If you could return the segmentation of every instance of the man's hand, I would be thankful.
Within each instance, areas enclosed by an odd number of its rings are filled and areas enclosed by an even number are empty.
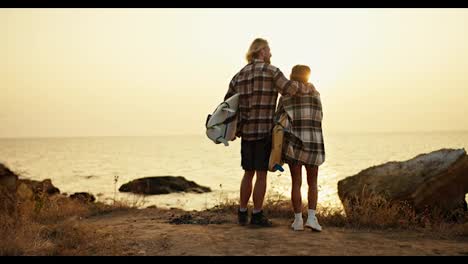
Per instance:
[[[307,88],[300,92],[303,94],[316,94],[320,95],[321,94],[317,91],[312,83],[307,83]]]
[[[316,94],[320,95],[320,94],[312,83],[307,83],[307,88],[309,89],[309,93],[312,94]]]
[[[287,91],[288,92],[284,95],[291,96],[293,96],[297,94],[299,92],[299,88],[297,84],[298,83],[292,82],[292,84]]]

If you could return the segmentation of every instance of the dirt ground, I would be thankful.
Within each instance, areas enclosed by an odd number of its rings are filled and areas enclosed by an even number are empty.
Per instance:
[[[286,219],[272,219],[275,225],[270,228],[258,228],[247,226],[240,226],[236,224],[236,216],[210,212],[203,215],[192,214],[179,210],[162,210],[154,208],[114,212],[81,220],[86,224],[96,228],[101,235],[109,238],[109,243],[103,241],[105,252],[113,252],[118,255],[167,255],[171,256],[190,255],[218,256],[255,255],[305,255],[309,256],[318,255],[451,255],[468,255],[468,238],[464,237],[443,238],[434,234],[414,231],[394,230],[366,230],[324,226],[322,232],[315,232],[308,229],[301,231],[292,231],[289,227],[290,221]],[[101,254],[98,249],[96,255]]]

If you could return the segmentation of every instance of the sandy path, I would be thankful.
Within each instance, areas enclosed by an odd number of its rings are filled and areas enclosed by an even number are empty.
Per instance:
[[[271,228],[262,228],[242,227],[235,224],[235,215],[230,216],[227,223],[203,225],[189,224],[171,225],[168,221],[174,213],[154,209],[145,209],[132,211],[116,212],[106,215],[85,219],[86,223],[95,226],[104,234],[111,234],[118,239],[118,255],[273,255],[468,255],[468,238],[441,239],[430,235],[416,232],[394,231],[356,230],[324,226],[323,232],[319,233],[308,230],[295,232],[289,229],[289,221],[284,219],[273,219],[275,226]]]

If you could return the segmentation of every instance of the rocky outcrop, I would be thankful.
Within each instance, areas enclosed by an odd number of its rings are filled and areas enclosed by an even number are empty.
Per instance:
[[[30,208],[42,208],[46,204],[50,204],[57,205],[66,203],[71,200],[77,200],[84,203],[92,203],[96,201],[96,199],[92,194],[84,192],[78,192],[68,196],[64,194],[60,194],[60,190],[52,184],[52,180],[48,179],[40,181],[19,178],[19,176],[2,164],[0,164],[0,217],[7,216],[12,219],[16,219],[24,208],[31,212]]]
[[[17,175],[4,165],[0,163],[0,200],[5,201],[3,211],[7,208],[5,207],[12,208],[16,207],[16,202],[19,201],[38,199],[45,194],[48,196],[61,193],[59,189],[53,185],[50,179],[46,179],[42,181],[39,181],[27,179],[20,179]],[[11,211],[9,208],[7,211]]]
[[[0,164],[0,186],[5,187],[11,189],[16,189],[16,185],[18,180],[18,176],[14,173],[8,168],[2,164]]]
[[[192,181],[187,181],[184,177],[178,176],[179,177],[169,176],[161,176],[157,177],[147,177],[134,180],[122,185],[119,189],[120,192],[130,192],[140,194],[167,194],[177,192],[191,192],[200,193],[209,192],[212,190],[208,187],[201,186]]]
[[[46,179],[42,181],[39,181],[27,179],[19,179],[18,182],[18,189],[22,192],[30,193],[25,189],[29,189],[31,193],[35,196],[46,194],[49,195],[60,194],[60,190],[52,184],[51,180],[50,179]]]
[[[94,196],[94,195],[91,194],[86,192],[78,192],[71,195],[70,196],[71,199],[74,199],[83,202],[87,203],[91,203],[95,201],[96,200]]]
[[[449,211],[458,208],[466,208],[465,195],[468,191],[468,157],[464,149],[443,149],[427,154],[421,154],[409,160],[401,162],[390,162],[363,170],[357,174],[346,178],[338,182],[338,195],[345,206],[353,203],[345,203],[344,200],[351,201],[354,199],[370,193],[382,196],[388,201],[406,201],[418,211],[422,210],[427,207],[437,207],[445,211]],[[345,208],[345,210],[352,210],[352,208]]]
[[[18,176],[1,163],[0,166],[0,215],[13,215],[16,211],[17,196],[16,195],[16,189],[18,178]]]

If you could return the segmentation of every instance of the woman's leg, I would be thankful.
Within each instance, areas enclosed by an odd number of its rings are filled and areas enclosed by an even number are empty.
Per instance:
[[[318,173],[318,166],[314,166],[308,165],[306,167],[307,174],[308,190],[308,208],[311,209],[316,210],[317,205],[318,193],[317,179]]]
[[[316,217],[315,212],[317,206],[318,188],[317,184],[318,166],[306,166],[308,186],[308,218],[306,222],[305,226],[310,228],[316,231],[322,231],[322,228],[318,222]]]
[[[302,211],[302,199],[301,194],[302,172],[302,165],[292,164],[288,164],[290,169],[292,179],[292,183],[291,198],[293,209],[295,214],[301,213]]]

